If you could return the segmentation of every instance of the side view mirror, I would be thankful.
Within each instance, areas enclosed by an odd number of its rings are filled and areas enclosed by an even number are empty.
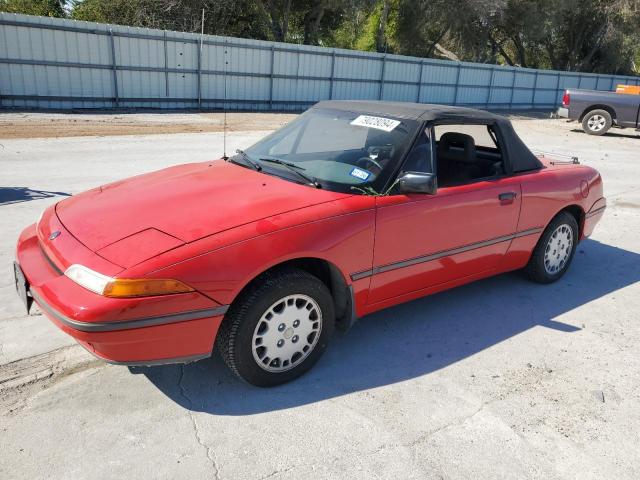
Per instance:
[[[406,172],[400,176],[398,184],[400,193],[414,193],[434,195],[437,193],[437,178],[435,174],[418,172]]]

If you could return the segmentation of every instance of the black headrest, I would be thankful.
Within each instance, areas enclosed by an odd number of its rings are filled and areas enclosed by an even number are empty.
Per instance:
[[[472,136],[455,132],[446,132],[441,137],[438,143],[438,155],[443,156],[450,160],[467,163],[475,163],[476,159],[475,152],[475,143]]]

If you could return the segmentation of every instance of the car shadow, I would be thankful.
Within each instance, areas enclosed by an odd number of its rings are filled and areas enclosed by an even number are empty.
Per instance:
[[[71,194],[63,192],[55,192],[40,190],[36,190],[26,187],[0,187],[0,205],[19,203],[24,202],[57,196],[71,196]]]
[[[612,129],[603,135],[603,137],[626,138],[631,138],[636,139],[640,138],[640,132],[634,133],[618,133],[617,129]],[[570,131],[576,133],[581,133],[587,135],[582,129],[575,128]],[[634,130],[630,129],[631,132]]]
[[[595,241],[587,240],[579,245],[572,267],[560,281],[551,285],[541,285],[530,282],[517,273],[505,274],[397,306],[360,319],[348,333],[335,335],[324,356],[310,372],[291,383],[268,389],[252,387],[233,376],[218,356],[192,364],[154,367],[130,367],[131,372],[144,374],[156,387],[174,401],[187,409],[218,415],[248,415],[300,406],[363,390],[396,383],[435,372],[534,327],[543,327],[563,332],[569,336],[584,325],[571,325],[554,320],[561,315],[634,283],[640,281],[640,254]]]

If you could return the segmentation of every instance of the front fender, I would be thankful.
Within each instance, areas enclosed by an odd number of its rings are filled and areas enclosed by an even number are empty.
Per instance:
[[[375,210],[370,209],[353,213],[340,215],[295,226],[264,234],[217,249],[160,269],[154,272],[153,276],[179,279],[207,296],[224,305],[231,304],[240,291],[252,280],[265,271],[279,264],[298,258],[316,258],[324,260],[336,266],[344,277],[346,283],[351,284],[349,274],[372,267]]]

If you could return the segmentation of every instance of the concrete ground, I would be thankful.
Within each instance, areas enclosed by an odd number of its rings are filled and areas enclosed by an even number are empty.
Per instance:
[[[0,479],[200,478],[237,479],[278,478],[520,478],[633,479],[640,478],[640,268],[640,136],[616,129],[603,138],[589,137],[564,120],[514,119],[516,130],[533,149],[579,155],[581,162],[601,170],[610,206],[592,238],[581,244],[570,271],[556,284],[545,286],[530,283],[515,274],[507,274],[389,309],[362,319],[348,334],[337,334],[324,357],[308,375],[288,385],[266,390],[248,386],[231,375],[218,357],[189,365],[128,369],[95,361],[40,315],[25,317],[12,285],[11,265],[16,237],[48,204],[102,183],[181,162],[218,158],[223,143],[220,133],[186,133],[155,135],[0,139],[0,445]],[[227,139],[229,151],[249,145],[266,132],[233,131]]]

